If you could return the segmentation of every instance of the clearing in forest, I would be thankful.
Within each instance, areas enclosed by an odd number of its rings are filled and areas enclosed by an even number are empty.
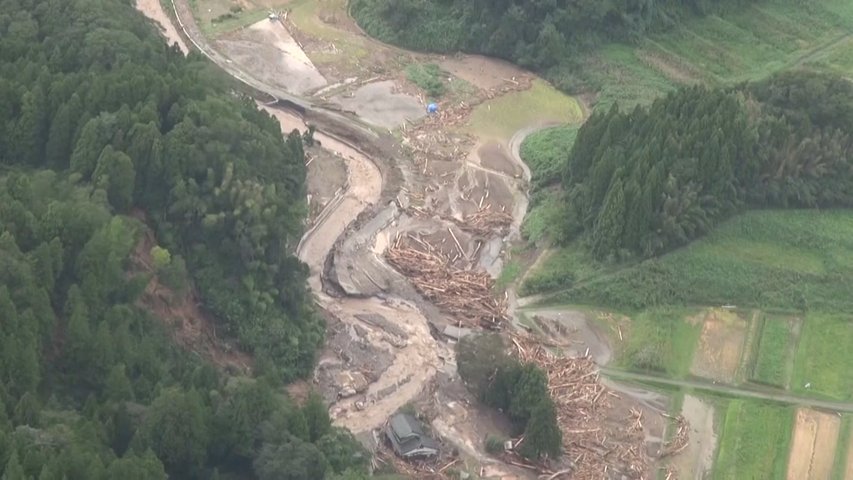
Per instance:
[[[803,408],[797,409],[787,474],[787,480],[820,480],[829,478],[832,470],[841,421],[838,415]]]

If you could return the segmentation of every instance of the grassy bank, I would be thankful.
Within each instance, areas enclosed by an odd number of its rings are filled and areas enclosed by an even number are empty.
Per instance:
[[[638,309],[658,305],[711,305],[734,304],[740,307],[752,307],[791,311],[810,309],[822,311],[853,311],[853,247],[853,211],[775,211],[765,210],[744,213],[724,223],[707,236],[685,247],[659,258],[638,263],[604,266],[593,262],[550,264],[548,275],[554,275],[556,271],[575,278],[575,283],[571,288],[552,294],[552,300],[561,303],[579,303]],[[586,254],[570,252],[582,249],[582,245],[569,245],[562,258],[584,258]],[[532,272],[527,281],[534,285],[541,272]],[[532,294],[538,289],[528,288]]]

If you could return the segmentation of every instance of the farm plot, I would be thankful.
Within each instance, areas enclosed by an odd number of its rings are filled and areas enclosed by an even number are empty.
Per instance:
[[[740,480],[745,479],[784,478],[787,470],[787,462],[792,429],[793,417],[791,409],[785,407],[753,401],[741,400],[734,400],[729,403],[721,434],[721,441],[712,476],[716,480]]]
[[[750,380],[757,383],[780,387],[786,387],[789,381],[793,364],[793,350],[795,346],[797,334],[801,328],[801,320],[794,318],[783,318],[765,315],[762,321],[763,325],[761,332],[754,364],[751,369]]]
[[[702,330],[697,350],[690,370],[690,374],[722,382],[733,383],[744,352],[748,322],[739,316],[736,312],[719,309],[710,309],[704,313],[702,323]]]
[[[685,376],[693,358],[701,327],[684,319],[689,312],[682,308],[659,308],[645,311],[632,319],[625,345],[620,352],[619,364],[630,369],[669,373],[673,378],[680,378]]]
[[[853,322],[849,316],[815,313],[810,313],[804,320],[803,330],[797,351],[792,382],[792,390],[805,394],[817,394],[841,400],[850,399],[853,394],[853,371],[850,367],[853,363],[853,350],[847,347],[853,344]]]
[[[791,443],[790,456],[787,473],[787,480],[821,480],[830,478],[832,470],[841,421],[838,415],[820,412],[808,409],[798,409],[796,415],[793,437]]]

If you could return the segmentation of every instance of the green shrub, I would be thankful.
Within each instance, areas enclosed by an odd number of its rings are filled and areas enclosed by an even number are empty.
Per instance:
[[[488,435],[485,441],[485,449],[489,454],[496,455],[501,454],[504,450],[504,446],[505,440],[499,437],[492,435]]]
[[[440,97],[446,93],[446,86],[443,79],[446,75],[436,64],[413,64],[406,67],[406,73],[408,80],[420,87],[431,97]]]

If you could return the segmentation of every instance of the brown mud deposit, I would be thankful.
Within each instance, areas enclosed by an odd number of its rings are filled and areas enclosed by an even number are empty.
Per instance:
[[[820,480],[830,478],[835,456],[836,445],[840,428],[840,419],[838,415],[802,408],[797,410],[791,447],[787,475],[787,480]]]
[[[476,150],[472,153],[470,158],[481,166],[502,174],[508,175],[514,178],[520,178],[524,172],[522,168],[511,157],[512,153],[504,143],[500,142],[491,141],[482,144],[478,144]]]
[[[690,371],[693,375],[726,383],[732,383],[735,379],[744,349],[748,323],[733,312],[720,309],[710,309],[704,315],[702,332]]]
[[[281,22],[264,19],[244,29],[241,29],[215,41],[215,46],[232,60],[257,78],[295,94],[301,94],[321,88],[327,84],[326,80],[299,46]]]
[[[426,116],[425,106],[415,97],[397,92],[397,87],[393,81],[387,80],[368,84],[360,87],[352,93],[339,95],[331,98],[331,102],[341,106],[347,110],[353,111],[360,117],[372,124],[386,128],[394,128],[410,121]]]
[[[510,63],[492,58],[475,55],[461,55],[446,58],[440,61],[439,66],[444,70],[466,81],[483,90],[489,90],[501,86],[509,80],[513,80],[518,77],[526,76],[527,72]]]
[[[592,322],[587,314],[578,310],[556,309],[536,309],[526,311],[525,314],[535,322],[534,328],[540,329],[549,339],[566,343],[565,352],[570,356],[591,356],[597,365],[604,366],[608,364],[612,358],[613,352],[606,335]]]
[[[682,480],[701,480],[706,478],[713,465],[718,439],[714,430],[715,422],[715,408],[709,404],[692,395],[684,395],[681,415],[688,421],[690,441],[682,452],[672,457],[670,465],[674,467]]]

